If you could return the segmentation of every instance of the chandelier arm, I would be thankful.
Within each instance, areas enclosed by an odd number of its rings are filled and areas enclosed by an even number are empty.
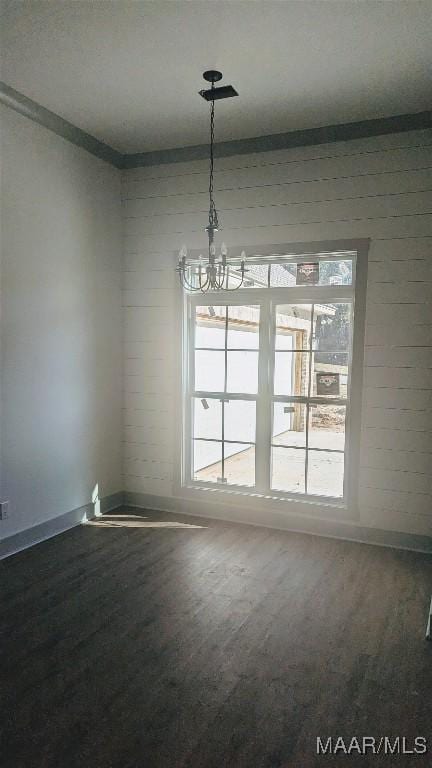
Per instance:
[[[196,287],[190,284],[186,281],[185,280],[182,284],[183,289],[187,290],[189,292],[197,292],[199,289]]]
[[[215,280],[217,290],[221,290],[223,286],[224,276],[224,275],[222,271],[221,264],[218,264],[217,273]]]
[[[244,270],[242,270],[241,275],[234,274],[232,277],[239,279],[239,283],[230,289],[228,285],[229,277],[227,273],[227,279],[226,286],[225,290],[229,291],[233,291],[237,290],[243,285],[244,281]],[[228,269],[227,272],[228,274]]]
[[[204,282],[202,280],[201,271],[199,274],[199,289],[203,292],[204,292],[208,289],[207,288],[209,281],[209,277],[207,273],[204,274],[206,274],[206,278]]]
[[[218,287],[219,291],[224,289],[224,284],[226,281],[227,272],[227,268],[225,265],[221,264],[219,266],[219,278]]]
[[[184,270],[183,273],[183,282],[186,287],[190,290],[194,290],[194,286],[193,285],[188,279],[186,276],[186,270]]]
[[[236,286],[230,288],[228,287],[224,290],[231,291],[235,291],[239,289],[243,284],[243,279],[242,277],[240,281]]]
[[[191,283],[186,276],[186,269],[184,269],[183,272],[183,287],[186,287],[186,289],[191,291],[191,292],[199,290],[199,288],[198,288]]]
[[[183,288],[189,288],[189,286],[185,273],[185,268],[180,266],[179,266],[176,271],[178,272],[180,284]],[[192,290],[192,285],[191,288]]]

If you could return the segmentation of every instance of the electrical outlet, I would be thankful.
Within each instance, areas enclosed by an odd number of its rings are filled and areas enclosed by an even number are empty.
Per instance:
[[[0,521],[9,517],[10,507],[9,502],[10,501],[6,500],[0,502]]]

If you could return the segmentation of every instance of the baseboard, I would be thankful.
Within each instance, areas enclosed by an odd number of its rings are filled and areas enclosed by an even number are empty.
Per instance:
[[[82,523],[85,518],[91,519],[94,515],[94,504],[90,503],[70,511],[52,519],[43,522],[28,529],[13,534],[0,542],[0,559],[3,559],[66,531]],[[100,500],[100,512],[105,513],[122,506],[124,502],[124,492],[117,492],[105,497]]]
[[[170,513],[179,513],[196,517],[201,517],[276,529],[309,534],[399,549],[403,549],[432,554],[432,538],[428,536],[361,526],[354,522],[347,522],[322,519],[285,513],[280,513],[268,511],[264,513],[245,507],[227,507],[226,504],[189,498],[157,496],[143,493],[125,492],[124,503],[128,506]]]
[[[100,500],[100,512],[103,514],[125,505],[169,513],[179,513],[195,517],[205,517],[222,521],[238,523],[346,540],[375,545],[427,553],[432,553],[432,537],[361,526],[354,522],[345,522],[271,511],[263,513],[245,506],[228,507],[226,503],[190,498],[157,496],[143,493],[129,492],[117,492]],[[82,523],[85,518],[91,519],[94,515],[94,504],[90,503],[55,518],[14,534],[0,542],[0,560],[68,530]]]

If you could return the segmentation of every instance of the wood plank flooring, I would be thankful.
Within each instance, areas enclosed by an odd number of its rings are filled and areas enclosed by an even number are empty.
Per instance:
[[[430,766],[432,762],[432,644],[423,640],[432,584],[431,556],[284,532],[125,508],[50,540],[0,563],[2,598],[1,627],[1,767],[6,768],[306,768],[326,766]],[[407,736],[407,747],[415,736],[428,737],[429,755],[316,756],[316,737]]]

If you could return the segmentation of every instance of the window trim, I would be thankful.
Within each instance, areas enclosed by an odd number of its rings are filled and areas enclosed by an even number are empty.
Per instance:
[[[334,303],[346,300],[352,303],[355,319],[352,329],[350,384],[347,400],[347,408],[344,481],[346,492],[344,500],[323,496],[298,494],[264,490],[258,476],[260,462],[256,462],[257,472],[255,488],[231,484],[226,486],[208,482],[187,480],[186,468],[191,466],[191,453],[192,441],[185,439],[184,427],[190,415],[191,398],[186,388],[190,375],[190,360],[188,336],[191,319],[189,309],[196,305],[214,304],[223,305],[262,304],[257,294],[265,291],[268,306],[280,299],[280,304],[291,300],[312,303],[316,286],[305,287],[245,288],[228,293],[191,294],[178,290],[178,308],[182,313],[177,359],[177,363],[181,385],[180,395],[182,407],[178,409],[176,421],[177,433],[174,479],[175,494],[186,498],[191,496],[209,500],[208,491],[212,491],[214,498],[229,504],[229,497],[244,497],[265,503],[282,502],[286,511],[293,511],[294,507],[300,511],[328,516],[329,509],[333,509],[333,515],[358,519],[358,493],[364,346],[367,270],[369,239],[271,245],[246,248],[242,246],[235,250],[253,251],[261,258],[266,255],[273,261],[277,256],[281,260],[294,256],[299,260],[320,255],[328,258],[334,255],[342,256],[349,251],[353,258],[353,285],[319,286],[320,300],[325,299],[325,292]],[[256,395],[236,395],[230,398],[258,400]],[[267,392],[268,400],[284,401],[284,397]],[[285,400],[305,402],[302,397],[287,396]],[[258,450],[258,415],[257,411],[257,429],[256,450]],[[271,430],[271,418],[267,420]],[[320,402],[320,397],[312,400]],[[192,339],[189,347],[193,349]],[[260,337],[260,354],[262,345]],[[260,364],[259,371],[264,369]]]

